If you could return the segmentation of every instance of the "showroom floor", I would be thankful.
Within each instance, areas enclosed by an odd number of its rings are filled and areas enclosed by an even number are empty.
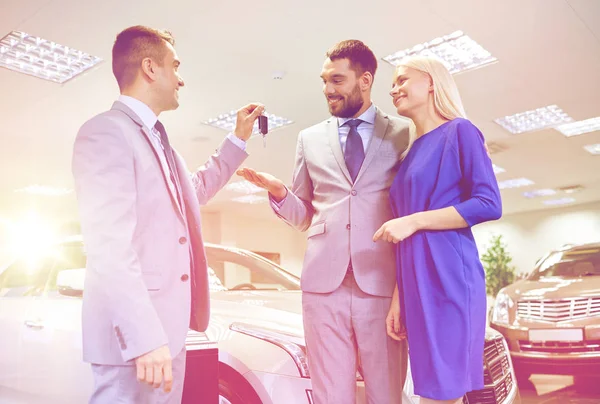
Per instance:
[[[522,404],[600,404],[600,383],[581,385],[573,385],[573,377],[569,376],[533,375],[530,380],[531,384],[527,385],[519,384],[522,400]]]

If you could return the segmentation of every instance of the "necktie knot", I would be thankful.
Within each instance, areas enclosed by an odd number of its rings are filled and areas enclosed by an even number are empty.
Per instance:
[[[359,119],[353,119],[348,121],[344,124],[346,125],[352,129],[356,129],[363,121]]]

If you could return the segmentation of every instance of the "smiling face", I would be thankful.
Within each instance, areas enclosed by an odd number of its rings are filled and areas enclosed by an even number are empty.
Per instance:
[[[396,70],[393,78],[392,87],[390,94],[393,99],[393,103],[397,110],[398,114],[408,117],[415,116],[416,111],[426,108],[433,98],[433,84],[429,75],[412,68],[403,66],[399,66]]]
[[[371,74],[366,72],[359,76],[356,71],[352,68],[350,61],[346,58],[332,60],[328,58],[324,63],[321,75],[323,83],[323,91],[328,103],[329,112],[334,116],[345,118],[355,117],[365,104],[365,98],[370,99],[368,92],[369,84],[366,88],[365,85],[370,79],[364,77]]]
[[[178,94],[179,88],[184,86],[184,82],[178,71],[180,63],[174,48],[171,44],[165,41],[166,51],[162,63],[156,66],[154,81],[153,85],[157,100],[160,104],[161,111],[175,110],[179,105]]]

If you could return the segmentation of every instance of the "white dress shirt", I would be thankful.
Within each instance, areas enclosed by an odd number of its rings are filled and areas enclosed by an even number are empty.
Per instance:
[[[152,135],[151,140],[154,146],[157,151],[163,151],[157,153],[159,157],[162,168],[165,173],[170,173],[170,169],[166,157],[160,136],[160,134],[155,127],[158,118],[150,108],[150,107],[143,102],[135,98],[124,95],[120,95],[117,101],[121,102],[131,109],[135,114],[139,116],[145,126],[149,128]],[[227,134],[228,139],[242,150],[246,150],[246,142],[240,139],[231,133]],[[168,185],[174,195],[179,195],[176,184],[174,184],[170,176],[168,176]],[[183,207],[179,206],[182,211],[183,213]]]
[[[371,106],[362,114],[357,118],[337,118],[338,122],[338,132],[341,147],[344,154],[347,139],[350,127],[344,123],[354,119],[358,119],[364,121],[356,128],[362,140],[364,150],[365,154],[373,134],[376,115],[376,109],[372,103]]]

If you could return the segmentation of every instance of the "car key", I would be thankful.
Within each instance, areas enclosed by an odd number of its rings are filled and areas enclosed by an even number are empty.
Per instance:
[[[260,115],[258,118],[258,122],[259,130],[262,135],[263,139],[263,147],[267,148],[266,147],[266,135],[268,132],[268,119],[265,115]]]

